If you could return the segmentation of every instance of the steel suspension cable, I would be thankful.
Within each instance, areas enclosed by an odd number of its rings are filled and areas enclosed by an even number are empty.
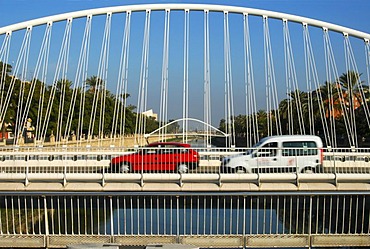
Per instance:
[[[27,119],[30,109],[31,104],[34,94],[35,89],[37,84],[37,79],[41,69],[42,69],[42,71],[40,89],[44,89],[43,85],[46,79],[49,55],[50,47],[51,35],[52,23],[48,23],[46,27],[43,39],[41,46],[36,64],[35,70],[28,95],[23,114],[22,113],[21,123],[25,123]],[[37,139],[38,134],[39,131],[36,130],[35,138]],[[38,109],[38,114],[42,113],[42,110]],[[39,123],[39,117],[38,115],[37,123]],[[42,91],[39,92],[43,93]]]
[[[329,56],[330,54],[332,64],[330,65],[333,67],[332,72],[335,73],[335,82],[337,93],[339,94],[339,98],[340,104],[342,111],[346,129],[348,140],[350,144],[351,147],[355,145],[357,143],[355,138],[356,136],[354,132],[356,131],[352,128],[353,124],[351,121],[352,117],[350,108],[347,108],[346,97],[348,94],[344,91],[346,91],[341,84],[339,74],[337,69],[336,62],[333,51],[330,39],[328,34],[328,40]],[[352,89],[350,89],[349,94],[350,95],[352,95]],[[351,101],[348,101],[349,105],[351,105]]]
[[[351,132],[350,135],[351,140],[351,144],[358,147],[358,143],[356,125],[355,109],[357,108],[355,105],[355,98],[359,103],[360,101],[356,95],[355,97],[355,91],[354,87],[358,87],[357,88],[360,92],[361,90],[360,84],[361,86],[360,78],[354,57],[353,52],[351,49],[351,45],[349,39],[348,34],[344,34],[344,45],[345,61],[347,76],[346,74],[347,85],[347,91],[349,87],[349,96],[348,100],[349,108],[349,128]],[[353,72],[354,72],[355,79],[351,76],[350,68],[354,68]],[[366,120],[368,120],[367,116],[365,111]],[[355,82],[351,81],[355,80]],[[362,96],[361,92],[360,93]]]
[[[243,16],[244,26],[243,24],[244,30],[244,75],[245,85],[246,111],[247,115],[246,117],[247,137],[246,146],[250,147],[258,141],[259,141],[258,125],[257,114],[256,101],[255,92],[254,79],[252,58],[252,53],[250,41],[250,35],[248,19],[248,14],[244,13]],[[247,116],[250,115],[250,117]]]
[[[294,134],[294,124],[292,102],[293,100],[291,95],[292,91],[291,80],[290,76],[291,77],[287,60],[288,60],[287,49],[287,33],[286,29],[287,23],[283,20],[284,41],[284,57],[285,65],[286,85],[287,109],[288,129],[288,134]],[[295,91],[294,94],[295,96]]]
[[[92,137],[94,134],[94,130],[96,114],[99,100],[99,94],[102,83],[102,79],[97,76],[96,77],[96,82],[94,82],[93,90],[94,92],[91,111],[87,136],[87,139],[90,143],[92,139]],[[101,48],[100,55],[98,70],[98,74],[100,72],[101,64],[102,53],[102,49]],[[103,39],[102,43],[102,47],[103,47],[104,39]]]
[[[270,112],[271,108],[270,95],[270,67],[269,69],[270,58],[268,55],[268,51],[267,44],[268,40],[267,39],[266,28],[265,28],[267,24],[267,17],[263,17],[264,23],[264,52],[265,72],[265,77],[266,87],[265,91],[266,97],[266,105],[267,125],[267,134],[268,136],[272,134],[271,121],[270,116],[271,118]]]
[[[26,56],[27,48],[28,44],[29,46],[29,42],[28,40],[30,37],[29,32],[30,34],[30,28],[27,28],[26,32],[24,36],[20,50],[17,59],[16,64],[13,70],[14,77],[12,77],[9,87],[2,106],[0,106],[0,121],[3,122],[8,109],[9,104],[15,85],[15,83],[17,79],[16,75],[18,75],[20,67]],[[15,143],[18,141],[14,141]],[[18,138],[18,136],[15,137]],[[16,122],[18,121],[17,119]]]
[[[332,81],[331,76],[331,68],[329,65],[329,51],[327,38],[328,36],[328,30],[325,28],[323,29],[324,33],[324,48],[325,56],[326,76],[327,88],[328,102],[328,106],[329,110],[328,111],[330,126],[330,138],[328,146],[335,147],[337,146],[336,138],[335,133],[335,124],[333,108],[334,97],[333,96],[331,84]]]
[[[124,92],[123,90],[125,96],[122,108],[123,110],[123,115],[121,115],[121,119],[120,134],[123,135],[125,134],[126,120],[127,99],[128,89],[128,71],[129,73],[128,66],[129,56],[130,40],[130,36],[131,30],[130,26],[131,20],[131,12],[128,12],[127,15],[128,16],[126,21],[127,27],[127,32],[126,38],[125,40],[127,44],[126,47],[127,52],[125,53],[127,54],[125,62],[124,88]],[[124,145],[124,141],[122,141],[123,144],[121,145]]]
[[[119,68],[120,68],[119,72],[117,88],[116,93],[115,109],[113,120],[112,131],[113,142],[114,144],[117,136],[117,131],[121,138],[120,141],[120,146],[124,145],[125,126],[126,118],[126,108],[127,108],[126,104],[127,100],[128,66],[129,57],[130,39],[131,16],[131,12],[129,10],[126,14],[126,17],[124,33],[122,44],[123,43],[121,54],[120,64]],[[120,125],[118,128],[118,123]]]
[[[327,79],[329,91],[329,111],[332,141],[334,141],[334,146],[337,146],[336,140],[336,136],[335,117],[337,114],[335,108],[335,102],[332,88],[330,82],[334,82],[337,93],[339,97],[338,97],[337,101],[339,101],[340,106],[345,124],[348,140],[351,144],[351,132],[349,128],[349,124],[348,111],[346,108],[344,101],[345,99],[341,88],[337,79],[339,79],[339,75],[337,69],[333,52],[328,31],[325,27],[324,30],[324,41],[326,68]],[[336,80],[332,81],[332,77],[333,73]]]
[[[364,106],[364,110],[367,124],[370,129],[370,111],[369,106],[366,100],[366,92],[363,85],[361,81],[361,75],[359,75],[358,84],[359,85],[357,85],[360,90],[360,96],[361,94],[360,101],[362,106]],[[351,45],[349,46],[350,50],[351,59],[353,66],[354,64],[355,72],[359,72],[355,58],[352,47]],[[365,40],[365,50],[366,48],[366,42]],[[368,59],[367,57],[366,59]]]
[[[368,70],[366,71],[370,71],[369,68],[370,66],[370,41],[369,39],[365,39],[365,51],[366,65]],[[370,72],[368,74],[370,78]],[[369,82],[370,80],[370,79],[368,80]]]
[[[8,68],[9,50],[10,50],[11,32],[8,32],[5,37],[1,47],[0,50],[0,61],[2,61],[1,75],[0,82],[0,128],[2,128],[4,124],[4,122],[5,112],[3,115],[3,108],[5,100],[4,97],[6,81],[6,77]]]
[[[105,42],[104,47],[104,62],[101,69],[101,77],[103,80],[102,99],[100,109],[99,130],[99,138],[101,139],[104,137],[105,115],[106,99],[107,91],[108,73],[109,59],[110,41],[111,25],[111,21],[112,13],[108,13],[107,15],[107,19],[106,30],[104,38]],[[99,141],[99,145],[101,145],[101,141],[100,139]]]
[[[90,15],[86,17],[86,21],[83,38],[82,39],[79,57],[76,73],[72,88],[73,89],[70,106],[69,107],[67,121],[65,130],[64,135],[67,141],[71,133],[72,120],[74,119],[74,112],[79,91],[82,91],[79,93],[85,97],[85,89],[84,85],[86,81],[86,76],[88,65],[88,61],[90,38],[91,28],[92,16]],[[84,109],[81,109],[81,107],[84,107],[85,99],[84,97],[80,103],[78,127],[76,133],[76,138],[80,140],[80,135],[82,131],[79,130],[83,125]],[[81,85],[81,88],[78,87]]]
[[[91,30],[92,16],[88,16],[87,18],[90,19],[86,24],[85,29],[85,34],[88,34],[88,37],[85,37],[84,42],[85,40],[84,49],[84,57],[86,58],[86,62],[84,68],[83,66],[82,86],[80,98],[80,102],[78,122],[77,134],[76,134],[78,141],[79,144],[81,144],[84,135],[83,132],[84,127],[85,107],[86,99],[87,85],[88,65],[88,61],[89,63],[88,57],[90,49],[90,37]],[[89,32],[86,31],[89,30]]]
[[[49,27],[48,29],[50,33],[48,36],[48,41],[46,45],[47,47],[45,53],[46,58],[43,60],[43,64],[42,68],[43,68],[41,77],[40,94],[38,102],[38,113],[35,134],[36,143],[40,142],[41,143],[43,142],[41,138],[42,120],[43,115],[44,113],[44,109],[45,95],[47,78],[48,66],[49,57],[50,53],[51,31],[52,31],[52,21],[47,24]]]
[[[109,51],[110,35],[111,25],[111,19],[112,13],[107,13],[106,18],[105,26],[101,48],[98,69],[96,86],[94,90],[93,104],[92,106],[90,119],[88,133],[88,139],[91,143],[94,133],[97,112],[99,107],[98,133],[98,138],[99,146],[104,135],[104,129],[105,107],[106,92],[107,76],[108,65]]]
[[[56,142],[56,144],[60,144],[60,142],[64,139],[65,139],[62,135],[63,131],[65,111],[65,107],[66,101],[65,102],[67,85],[68,83],[68,89],[69,87],[70,82],[67,78],[68,67],[69,63],[69,59],[70,43],[72,31],[72,18],[71,20],[71,24],[69,27],[68,33],[65,45],[63,52],[64,53],[63,57],[63,61],[60,84],[61,84],[60,89],[61,93],[60,94],[59,106],[58,119]]]
[[[276,132],[277,136],[282,134],[281,129],[280,115],[278,105],[277,91],[273,60],[271,43],[270,38],[268,20],[268,16],[263,16],[264,30],[264,43],[265,65],[265,70],[266,90],[267,110],[268,136],[273,135],[273,128],[272,111],[275,115],[275,120]]]
[[[22,67],[22,69],[20,77],[20,86],[18,98],[18,102],[16,118],[15,123],[15,133],[16,139],[14,140],[14,144],[19,144],[19,141],[22,136],[22,132],[26,127],[26,123],[22,121],[22,114],[24,111],[24,99],[26,84],[27,79],[28,63],[29,54],[31,39],[32,31],[32,27],[28,27],[26,32],[26,36],[24,41],[23,54],[21,61]]]
[[[364,88],[361,79],[361,74],[359,72],[355,57],[353,51],[352,46],[348,37],[348,35],[345,36],[345,41],[346,45],[345,45],[348,57],[348,65],[353,68],[355,80],[356,80],[356,86],[360,96],[356,96],[356,94],[353,95],[354,98],[353,101],[357,100],[363,107],[365,115],[366,120],[369,128],[370,128],[370,113],[368,104],[366,100],[366,96]],[[356,131],[356,117],[354,112],[353,115],[354,119],[353,122],[354,128]],[[347,68],[347,76],[349,76],[351,70]],[[353,113],[357,107],[353,104]],[[355,138],[357,141],[357,131],[356,134]],[[366,40],[365,42],[365,50],[366,48]],[[356,146],[358,145],[356,140]]]
[[[9,52],[10,46],[8,45],[10,37],[8,32],[5,38],[0,49],[0,60],[2,63],[2,67],[0,68],[1,72],[0,77],[0,106],[2,106],[3,100],[3,96],[4,92],[6,75],[8,67],[7,61],[8,63]]]
[[[209,146],[210,142],[210,129],[208,125],[210,124],[211,120],[211,103],[210,96],[211,98],[210,87],[210,59],[209,28],[209,12],[208,10],[204,10],[204,120],[207,125],[203,128],[206,132],[206,140],[204,141],[206,146]]]
[[[145,134],[146,124],[146,118],[143,112],[146,110],[147,98],[148,71],[149,53],[150,28],[150,23],[151,11],[147,9],[146,13],[144,33],[142,59],[141,64],[140,79],[138,99],[137,110],[138,110],[136,118],[135,131],[135,141],[140,145],[144,143],[144,139],[143,135]]]
[[[349,116],[349,123],[348,121],[349,126],[350,134],[349,133],[350,139],[350,144],[355,144],[355,140],[356,138],[354,137],[355,131],[355,127],[353,127],[354,121],[355,123],[354,106],[354,95],[353,84],[352,80],[349,75],[350,71],[349,72],[350,64],[350,60],[348,52],[348,35],[344,34],[344,40],[343,38],[344,48],[344,55],[345,59],[346,75],[347,86],[346,86],[348,94],[344,98],[348,96],[349,94],[348,101],[344,99],[342,100],[347,102],[346,105],[348,104],[348,109],[347,109]],[[341,83],[339,79],[338,80],[338,84],[340,84]]]
[[[370,43],[368,39],[365,39],[365,58],[366,64],[367,80],[368,84],[370,84]],[[365,102],[366,104],[367,107],[367,102]]]
[[[72,20],[73,19],[69,18],[66,23],[66,25],[61,47],[57,63],[50,94],[46,111],[45,116],[43,122],[41,133],[41,138],[44,142],[45,139],[50,119],[51,112],[55,96],[55,93],[58,87],[62,90],[63,84],[65,84],[66,78],[63,79],[59,82],[62,83],[58,86],[58,79],[62,70],[62,77],[66,76],[68,64],[68,58],[70,38],[71,34]],[[61,134],[60,132],[62,119],[61,109],[61,103],[64,102],[63,97],[62,91],[61,94],[59,104],[58,122],[57,127],[57,136]],[[56,146],[59,142],[60,136],[56,138]]]
[[[164,124],[169,121],[167,119],[168,113],[167,115],[168,103],[168,72],[169,42],[170,20],[170,10],[166,10],[165,13],[164,31],[163,48],[162,72],[161,90],[160,105],[160,111],[159,115],[160,117],[159,119],[162,124]],[[164,129],[159,130],[159,135],[162,141],[163,141],[167,138],[165,138],[167,131],[167,126],[165,126]]]
[[[189,28],[190,24],[189,23],[190,21],[189,10],[185,10],[184,13],[184,42],[183,61],[184,65],[183,80],[183,116],[182,114],[183,118],[182,120],[183,124],[183,136],[182,140],[184,144],[188,139],[188,119],[189,115],[188,111],[189,107]]]
[[[313,109],[314,111],[313,104],[313,98],[312,77],[312,73],[309,67],[310,67],[312,59],[310,55],[309,54],[309,46],[307,41],[308,31],[307,24],[303,22],[303,31],[304,51],[305,69],[306,81],[306,85],[308,97],[307,102],[308,115],[309,127],[309,134],[314,135],[315,133],[315,127],[314,116]]]
[[[309,91],[311,93],[312,85],[312,80],[316,89],[317,99],[317,103],[319,108],[320,116],[323,127],[324,137],[326,144],[330,144],[329,141],[330,137],[328,136],[329,132],[328,123],[325,116],[325,112],[324,103],[321,90],[315,59],[312,46],[309,32],[308,25],[304,23],[303,26],[304,45],[305,53],[305,60],[306,74],[307,88]],[[308,102],[309,110],[310,108],[309,114],[310,120],[311,134],[315,134],[314,123],[314,113],[313,96],[310,94],[310,98]]]
[[[226,139],[226,145],[229,147],[235,147],[235,121],[234,112],[233,99],[232,82],[231,61],[230,42],[229,23],[228,12],[224,12],[224,60],[225,94],[225,111],[226,133],[230,135],[230,139],[228,136]]]
[[[223,24],[224,30],[224,111],[225,127],[225,131],[227,134],[231,134],[231,128],[230,130],[231,124],[231,119],[229,115],[230,108],[228,96],[228,92],[229,88],[228,89],[229,77],[229,62],[227,56],[228,56],[227,45],[228,47],[227,40],[227,27],[228,16],[227,12],[224,12],[224,20]],[[229,147],[230,145],[229,137],[226,137],[226,146]]]
[[[295,101],[294,102],[296,110],[300,134],[305,134],[303,111],[302,112],[303,107],[301,101],[301,92],[299,91],[297,75],[296,74],[294,57],[293,52],[288,24],[288,20],[284,19],[283,21],[284,39],[285,64],[286,68],[286,77],[287,91],[293,87],[293,91]],[[290,124],[289,125],[290,129],[290,134],[294,134],[294,130],[293,119],[291,121],[290,117],[288,120]],[[287,96],[293,97],[289,95],[293,92],[287,92]],[[293,118],[293,112],[291,112]],[[290,101],[287,102],[290,104]]]

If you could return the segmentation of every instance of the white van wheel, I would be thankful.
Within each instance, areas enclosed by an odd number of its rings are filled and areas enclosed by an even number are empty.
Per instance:
[[[311,167],[306,167],[305,169],[304,167],[303,173],[310,174],[311,174],[315,173],[315,169]]]
[[[183,163],[180,163],[177,168],[178,173],[183,174],[183,173],[187,173],[188,172],[188,168],[187,164]]]
[[[236,168],[235,172],[239,174],[242,173],[246,173],[246,171],[244,167],[239,166],[239,167]]]
[[[120,173],[129,173],[130,171],[130,165],[128,163],[124,162],[122,164],[121,162],[119,169]]]

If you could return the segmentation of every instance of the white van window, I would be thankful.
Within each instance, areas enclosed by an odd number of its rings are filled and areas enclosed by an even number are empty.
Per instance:
[[[288,142],[283,142],[282,146],[283,146],[282,156],[300,156],[317,155],[318,153],[316,142],[312,141],[292,141]],[[287,149],[287,148],[291,148],[292,149]]]
[[[271,142],[264,145],[259,149],[258,150],[258,157],[275,157],[277,153],[278,142]]]

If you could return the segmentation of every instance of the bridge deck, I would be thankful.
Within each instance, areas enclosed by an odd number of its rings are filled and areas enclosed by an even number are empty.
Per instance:
[[[370,238],[367,234],[347,235],[338,235],[330,234],[322,235],[318,234],[310,235],[218,235],[194,235],[178,236],[174,235],[170,236],[152,235],[80,235],[0,235],[0,248],[20,247],[39,248],[65,248],[66,245],[94,243],[99,244],[105,244],[112,243],[131,246],[141,246],[149,244],[174,244],[176,243],[192,245],[200,247],[227,248],[251,247],[253,248],[276,247],[276,245],[291,247],[341,247],[370,246]]]
[[[337,183],[335,186],[333,183],[319,182],[307,182],[298,184],[285,182],[271,182],[261,183],[258,185],[254,183],[242,182],[237,183],[233,182],[223,183],[220,185],[217,183],[183,183],[182,185],[175,183],[169,183],[149,182],[142,185],[138,183],[120,182],[102,184],[94,182],[71,182],[65,185],[63,183],[55,182],[32,182],[27,185],[17,182],[0,182],[0,191],[7,192],[19,191],[46,192],[68,192],[72,191],[79,192],[152,192],[200,192],[278,192],[282,193],[287,192],[293,192],[320,191],[324,192],[351,191],[370,191],[370,182],[366,183],[355,182]]]

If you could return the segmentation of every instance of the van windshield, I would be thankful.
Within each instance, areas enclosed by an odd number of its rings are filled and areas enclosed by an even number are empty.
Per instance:
[[[242,154],[247,155],[252,154],[255,150],[255,148],[257,148],[261,146],[267,139],[269,137],[264,137],[266,138],[263,138],[258,142],[255,144],[249,149],[246,149],[248,150],[244,153]]]

